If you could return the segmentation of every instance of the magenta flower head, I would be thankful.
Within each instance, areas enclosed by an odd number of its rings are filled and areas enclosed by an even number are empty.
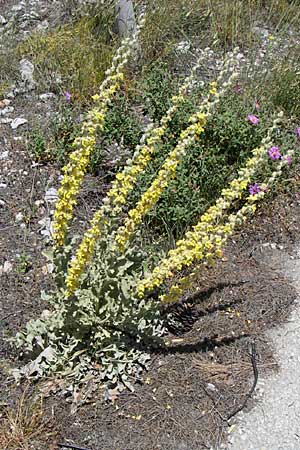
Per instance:
[[[247,117],[247,118],[250,124],[251,123],[253,125],[258,125],[259,120],[258,117],[252,114],[249,114]]]
[[[300,127],[296,127],[295,130],[295,136],[298,138],[300,138]]]
[[[255,195],[259,193],[260,191],[261,193],[261,189],[258,183],[253,183],[255,184],[250,185],[249,190],[250,195]]]
[[[276,146],[270,148],[268,154],[269,152],[269,155],[270,159],[274,161],[280,159],[281,157],[280,151],[279,151],[278,147],[274,147]]]
[[[71,93],[67,91],[67,92],[64,93],[65,98],[67,102],[70,102],[71,100]]]

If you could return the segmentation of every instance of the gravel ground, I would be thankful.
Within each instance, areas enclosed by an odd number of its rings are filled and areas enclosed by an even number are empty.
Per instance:
[[[258,382],[257,395],[258,404],[248,413],[241,413],[238,418],[238,424],[229,435],[229,442],[228,450],[299,450],[300,446],[300,385],[299,380],[300,358],[300,349],[299,345],[300,337],[300,297],[296,307],[291,315],[289,321],[283,326],[274,329],[268,333],[271,340],[274,344],[275,352],[278,358],[280,369],[278,373],[266,379],[262,379]],[[297,249],[298,258],[293,259],[288,255],[278,250],[273,251],[268,262],[276,268],[281,266],[285,275],[291,279],[300,296],[300,250],[300,245]]]

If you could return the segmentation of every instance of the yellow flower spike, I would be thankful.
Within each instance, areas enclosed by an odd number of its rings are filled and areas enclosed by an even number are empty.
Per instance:
[[[216,105],[219,100],[220,96],[225,94],[228,88],[234,80],[236,74],[232,74],[227,82],[223,84],[219,97],[211,102],[209,96],[204,100],[199,111],[191,116],[189,121],[193,124],[181,132],[179,142],[173,151],[170,152],[156,178],[137,204],[135,211],[135,221],[134,228],[140,223],[142,218],[155,204],[163,191],[175,176],[177,167],[184,156],[188,147],[194,143],[199,135],[203,132],[206,121],[211,109]],[[125,219],[125,227],[120,227],[117,231],[116,242],[120,247],[121,251],[124,247],[124,241],[129,239],[133,231],[131,219]],[[209,85],[214,90],[217,86],[217,82],[213,82]],[[221,80],[224,74],[220,75]]]
[[[119,81],[123,80],[124,76],[122,71],[130,55],[134,48],[145,21],[143,17],[138,27],[131,40],[127,38],[123,40],[121,45],[113,58],[111,68],[106,71],[106,77],[100,86],[99,93],[92,96],[93,101],[98,102],[98,107],[91,110],[87,115],[87,120],[82,124],[81,136],[76,138],[72,145],[76,150],[70,154],[68,165],[63,169],[64,175],[58,194],[58,199],[54,216],[53,231],[53,237],[56,247],[61,247],[64,243],[69,221],[72,218],[73,208],[76,203],[76,198],[89,163],[91,154],[96,141],[95,136],[97,130],[102,130],[108,106],[114,93],[118,90],[120,86]]]
[[[110,96],[116,91],[118,85],[112,85],[109,90],[102,93],[108,100],[101,105],[101,109],[97,108],[93,108],[87,115],[87,119],[82,126],[81,136],[76,138],[73,143],[73,147],[77,148],[69,155],[69,163],[61,170],[65,173],[62,181],[61,186],[58,192],[58,198],[54,215],[53,232],[53,238],[57,247],[62,246],[68,229],[68,223],[72,216],[73,208],[76,203],[76,198],[80,188],[90,160],[90,156],[96,142],[96,131],[103,129],[105,117]],[[93,98],[95,101],[99,101],[100,95],[96,94]]]
[[[103,224],[104,209],[102,208],[95,214],[91,223],[91,227],[87,230],[81,243],[76,252],[74,259],[71,260],[66,279],[66,283],[67,289],[66,294],[68,298],[76,290],[79,285],[81,275],[86,265],[87,261],[89,261],[94,252],[95,247],[96,243],[99,238],[101,234],[101,227]]]
[[[145,170],[146,166],[155,150],[155,146],[161,141],[161,137],[165,134],[168,124],[180,106],[185,100],[185,95],[191,85],[192,85],[197,69],[207,57],[208,48],[206,51],[203,51],[199,59],[191,72],[193,74],[186,78],[183,84],[179,89],[179,93],[171,98],[171,105],[166,114],[160,121],[160,125],[156,128],[152,128],[145,134],[144,139],[145,144],[141,144],[137,149],[132,162],[131,166],[127,166],[122,173],[124,174],[124,178],[121,179],[117,177],[108,195],[112,200],[113,204],[116,206],[120,206],[120,199],[122,199],[122,204],[125,203],[128,194],[133,188],[139,175]],[[120,197],[120,190],[123,190],[122,195]]]
[[[175,176],[177,167],[186,153],[187,148],[197,140],[197,137],[203,133],[207,118],[211,107],[215,106],[214,102],[209,103],[209,98],[205,103],[206,112],[205,113],[201,110],[191,116],[189,122],[193,124],[181,132],[179,142],[173,151],[170,152],[161,169],[158,173],[158,175],[149,188],[142,196],[135,209],[135,221],[134,228],[132,226],[132,219],[125,219],[125,227],[120,227],[117,232],[116,241],[122,251],[124,241],[129,239],[134,229],[141,221],[142,217],[153,207],[161,195],[164,189]],[[210,85],[211,89],[216,89],[217,83],[213,81]],[[228,82],[226,87],[230,86],[230,82]],[[223,89],[224,94],[227,89]],[[128,231],[130,227],[132,231]]]

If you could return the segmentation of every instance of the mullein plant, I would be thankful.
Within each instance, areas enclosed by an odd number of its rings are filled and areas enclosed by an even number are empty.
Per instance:
[[[171,98],[171,105],[166,114],[161,118],[158,128],[151,123],[142,137],[141,142],[137,147],[132,159],[128,161],[127,165],[121,173],[117,174],[111,188],[103,202],[103,206],[94,215],[90,227],[85,234],[76,252],[75,257],[71,260],[66,279],[66,297],[70,297],[80,285],[80,278],[94,253],[97,240],[109,222],[109,217],[114,217],[122,211],[122,207],[126,202],[128,195],[134,187],[139,175],[144,171],[160,143],[172,118],[184,102],[187,94],[193,83],[198,69],[207,58],[211,51],[207,48],[203,52],[189,75],[179,89],[178,95]],[[170,181],[175,177],[177,167],[190,147],[199,137],[204,130],[207,119],[212,113],[219,101],[238,76],[236,55],[238,54],[238,48],[226,58],[216,81],[209,83],[209,92],[203,100],[197,112],[190,117],[189,121],[191,125],[186,129],[182,131],[177,146],[170,152],[160,170],[157,177],[142,197],[134,209],[130,210],[124,225],[119,227],[115,234],[115,241],[119,251],[123,251],[138,224],[140,223],[143,217],[155,204]]]
[[[215,258],[222,256],[222,249],[228,238],[255,210],[257,202],[262,199],[281,173],[284,166],[290,163],[294,151],[290,150],[283,156],[274,144],[273,136],[279,127],[283,115],[276,117],[260,147],[255,149],[252,156],[238,172],[238,176],[223,190],[219,199],[199,220],[196,224],[157,265],[150,273],[143,274],[145,256],[141,249],[136,250],[133,238],[144,217],[153,207],[176,174],[177,168],[188,150],[200,137],[210,116],[214,113],[219,101],[232,85],[238,74],[238,51],[234,51],[225,61],[223,67],[215,81],[208,83],[208,91],[197,111],[191,115],[188,127],[181,132],[176,146],[170,151],[158,172],[157,176],[138,202],[128,213],[122,225],[118,221],[128,196],[158,149],[173,117],[183,104],[195,80],[198,67],[204,63],[210,50],[206,49],[193,69],[171,101],[171,106],[158,125],[150,124],[134,154],[122,172],[118,174],[100,209],[95,214],[74,256],[64,268],[57,267],[57,290],[45,297],[51,306],[51,311],[45,310],[39,318],[28,323],[25,330],[19,333],[15,340],[17,346],[29,352],[36,352],[39,356],[27,366],[15,372],[16,377],[49,375],[53,371],[66,378],[68,383],[72,380],[73,386],[90,382],[91,378],[106,383],[113,388],[131,387],[130,378],[136,377],[150,359],[148,343],[159,343],[164,330],[163,320],[160,313],[160,303],[152,299],[151,292],[158,288],[162,294],[160,298],[163,302],[177,301],[192,283],[196,273],[195,266],[200,263],[212,264]],[[94,147],[96,131],[103,128],[106,111],[123,78],[123,69],[136,43],[142,22],[134,37],[125,40],[116,55],[98,94],[93,98],[97,105],[87,116],[79,136],[74,143],[75,150],[70,154],[70,161],[64,170],[64,176],[54,217],[53,236],[57,255],[67,254],[69,246],[67,233],[77,196]],[[269,172],[263,169],[271,162],[271,176],[265,176],[264,183],[259,184],[259,177]],[[193,270],[175,282],[171,281],[183,271]],[[300,132],[297,128],[295,133],[298,140]]]

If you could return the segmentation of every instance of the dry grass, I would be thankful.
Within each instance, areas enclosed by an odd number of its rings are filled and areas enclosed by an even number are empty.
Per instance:
[[[148,20],[144,35],[143,49],[145,50],[145,58],[152,59],[168,52],[173,43],[182,40],[200,42],[205,45],[216,45],[224,49],[236,45],[249,48],[256,42],[257,37],[252,28],[258,25],[281,32],[291,29],[299,23],[300,11],[296,0],[188,0],[171,0],[164,2],[157,0],[148,0]]]
[[[25,389],[14,407],[8,407],[3,410],[0,415],[0,446],[1,450],[29,450],[36,449],[35,444],[37,442],[48,442],[50,438],[55,433],[49,432],[49,421],[45,420],[44,416],[42,399],[37,401],[27,394],[27,389]],[[52,448],[51,445],[47,445],[49,450]]]
[[[193,366],[199,369],[203,377],[212,382],[220,383],[225,384],[233,384],[235,379],[241,379],[249,376],[253,371],[251,362],[249,357],[249,361],[241,360],[237,362],[226,363],[226,364],[219,363],[207,361],[207,359],[202,359],[198,358],[193,360]],[[266,362],[263,364],[259,364],[260,371],[268,371],[273,370],[277,367],[276,363],[271,360]]]
[[[19,59],[25,57],[29,58],[35,66],[35,72],[38,77],[39,84],[43,89],[56,91],[71,91],[74,97],[82,101],[96,91],[104,76],[105,71],[109,65],[116,46],[116,40],[109,32],[109,27],[107,23],[106,28],[102,27],[96,15],[95,17],[83,17],[73,23],[61,26],[45,34],[37,33],[33,34],[16,48],[16,54]],[[60,77],[61,83],[57,82]]]
[[[249,49],[256,46],[258,37],[253,27],[261,26],[280,34],[291,30],[300,22],[300,9],[296,0],[170,0],[163,2],[159,0],[147,0],[147,22],[142,35],[143,58],[140,64],[146,66],[159,59],[168,60],[177,68],[183,57],[174,50],[175,44],[181,41],[190,42],[192,54],[195,48],[207,46],[219,48],[225,50],[236,45]],[[44,33],[37,32],[31,35],[24,41],[16,46],[15,51],[0,52],[0,62],[3,69],[0,75],[0,98],[8,88],[7,81],[12,78],[18,79],[18,61],[25,56],[35,64],[35,76],[38,80],[40,89],[44,91],[52,91],[60,94],[66,91],[71,91],[74,98],[83,104],[89,101],[90,96],[96,92],[118,43],[118,39],[114,32],[114,9],[111,2],[104,6],[92,7],[74,16],[72,20]],[[145,3],[145,0],[137,0],[135,4]]]
[[[196,46],[215,46],[224,49],[237,45],[249,48],[257,43],[257,35],[252,29],[258,25],[280,32],[284,32],[300,21],[300,11],[295,0],[188,0],[171,0],[164,2],[160,0],[148,0],[147,21],[142,38],[143,64],[148,64],[155,60],[167,57],[174,54],[174,44],[180,41],[187,41]],[[117,36],[113,33],[114,11],[112,3],[95,9],[91,7],[84,14],[76,16],[71,22],[50,30],[46,33],[36,33],[17,46],[15,54],[17,58],[28,57],[35,65],[41,86],[48,90],[70,90],[82,101],[97,90],[117,44]],[[62,85],[58,88],[57,75],[62,77]],[[136,4],[145,2],[140,0]]]

